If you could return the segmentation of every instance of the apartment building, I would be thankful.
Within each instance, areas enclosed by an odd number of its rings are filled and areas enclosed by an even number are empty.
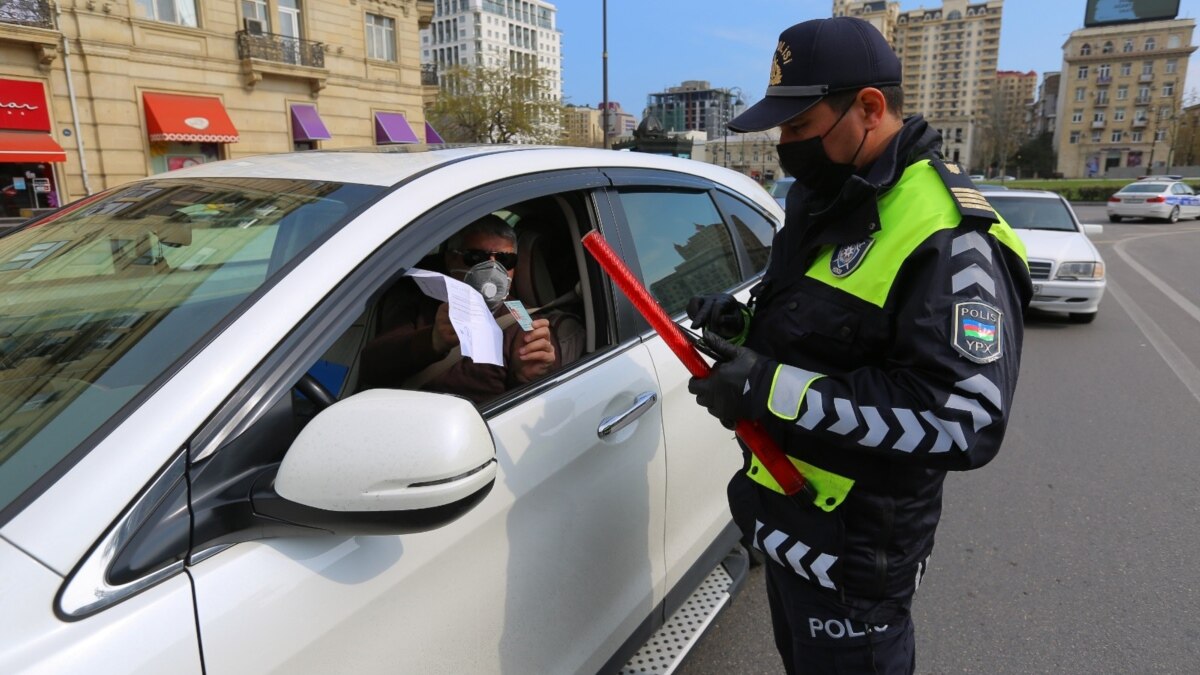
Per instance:
[[[779,128],[759,132],[727,135],[708,141],[705,150],[707,162],[729,168],[749,176],[762,183],[770,183],[785,175],[778,158],[777,149],[779,142]]]
[[[570,146],[599,148],[604,146],[605,140],[602,119],[603,110],[584,106],[573,106],[569,105],[564,108],[563,119],[563,132],[562,144]]]
[[[344,147],[439,140],[425,123],[423,108],[437,96],[436,80],[420,64],[419,28],[433,20],[434,4],[431,0],[359,0],[349,3],[323,3],[300,0],[58,0],[8,0],[0,3],[0,110],[0,187],[20,183],[39,187],[28,196],[37,207],[66,202],[144,176],[211,160],[320,147]]]
[[[433,0],[434,16],[429,26],[421,31],[421,59],[423,63],[434,64],[443,70],[456,66],[482,66],[526,72],[539,68],[546,76],[547,95],[554,100],[562,100],[562,36],[556,25],[556,6],[544,0]]]
[[[1067,177],[1105,176],[1128,177],[1167,168],[1171,163],[1171,147],[1183,121],[1182,104],[1188,59],[1197,48],[1191,44],[1196,22],[1192,19],[1172,19],[1086,28],[1074,31],[1064,44],[1054,145],[1057,155],[1057,171]]]
[[[741,104],[740,96],[735,95],[733,89],[713,87],[707,80],[682,81],[681,85],[648,95],[645,116],[656,118],[666,132],[703,131],[709,141],[727,134],[726,125],[739,112]]]
[[[1055,132],[1057,124],[1057,114],[1058,96],[1061,80],[1061,73],[1057,71],[1043,72],[1043,77],[1039,86],[1030,121],[1029,137],[1036,137],[1048,132]]]
[[[985,137],[996,84],[1003,0],[972,2],[965,0],[945,0],[940,7],[901,11],[896,1],[833,0],[833,16],[855,16],[871,22],[892,44],[902,63],[906,114],[920,113],[943,134],[945,156],[969,167],[978,168],[983,161]]]

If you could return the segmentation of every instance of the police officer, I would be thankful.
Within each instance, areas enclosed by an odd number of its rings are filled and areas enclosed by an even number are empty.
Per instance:
[[[728,124],[737,133],[780,128],[779,163],[796,181],[787,196],[787,221],[774,240],[771,260],[747,307],[726,294],[692,298],[687,313],[722,359],[709,377],[689,382],[697,401],[728,426],[741,419],[758,420],[815,489],[815,496],[789,497],[751,454],[729,486],[730,507],[749,544],[763,553],[775,639],[788,673],[911,673],[916,669],[911,601],[930,561],[946,471],[979,468],[997,455],[1012,405],[1023,333],[1022,313],[1032,294],[1022,244],[957,166],[941,160],[939,135],[919,116],[902,118],[901,64],[878,30],[859,18],[839,17],[799,23],[780,34],[765,97]]]

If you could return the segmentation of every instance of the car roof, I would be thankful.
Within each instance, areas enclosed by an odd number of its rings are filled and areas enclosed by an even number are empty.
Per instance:
[[[204,164],[150,177],[150,179],[210,177],[225,178],[272,178],[329,181],[390,187],[423,173],[453,164],[462,164],[465,171],[470,160],[507,153],[505,164],[513,175],[570,167],[640,168],[666,170],[701,176],[748,192],[758,184],[743,174],[708,163],[655,154],[557,146],[508,145],[432,146],[415,144],[398,146],[380,146],[357,149],[308,151],[244,157]]]
[[[1060,195],[1051,191],[1027,189],[1011,189],[1002,191],[988,191],[986,199],[990,200],[994,198],[999,198],[1004,199],[1021,197],[1022,198],[1035,198],[1058,199]]]

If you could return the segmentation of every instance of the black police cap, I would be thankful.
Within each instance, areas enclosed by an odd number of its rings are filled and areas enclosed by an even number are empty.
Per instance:
[[[835,17],[807,21],[792,26],[781,33],[772,61],[771,73],[765,97],[730,122],[727,127],[736,132],[761,131],[779,126],[810,108],[828,94],[870,87],[899,85],[901,81],[901,63],[891,47],[876,28],[864,20],[852,17]]]

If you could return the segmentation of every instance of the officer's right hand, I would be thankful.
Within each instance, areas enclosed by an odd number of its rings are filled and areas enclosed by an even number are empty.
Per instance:
[[[685,309],[692,322],[690,326],[694,329],[706,328],[710,331],[727,339],[734,339],[741,335],[745,329],[747,311],[744,305],[731,295],[726,293],[693,296]]]

